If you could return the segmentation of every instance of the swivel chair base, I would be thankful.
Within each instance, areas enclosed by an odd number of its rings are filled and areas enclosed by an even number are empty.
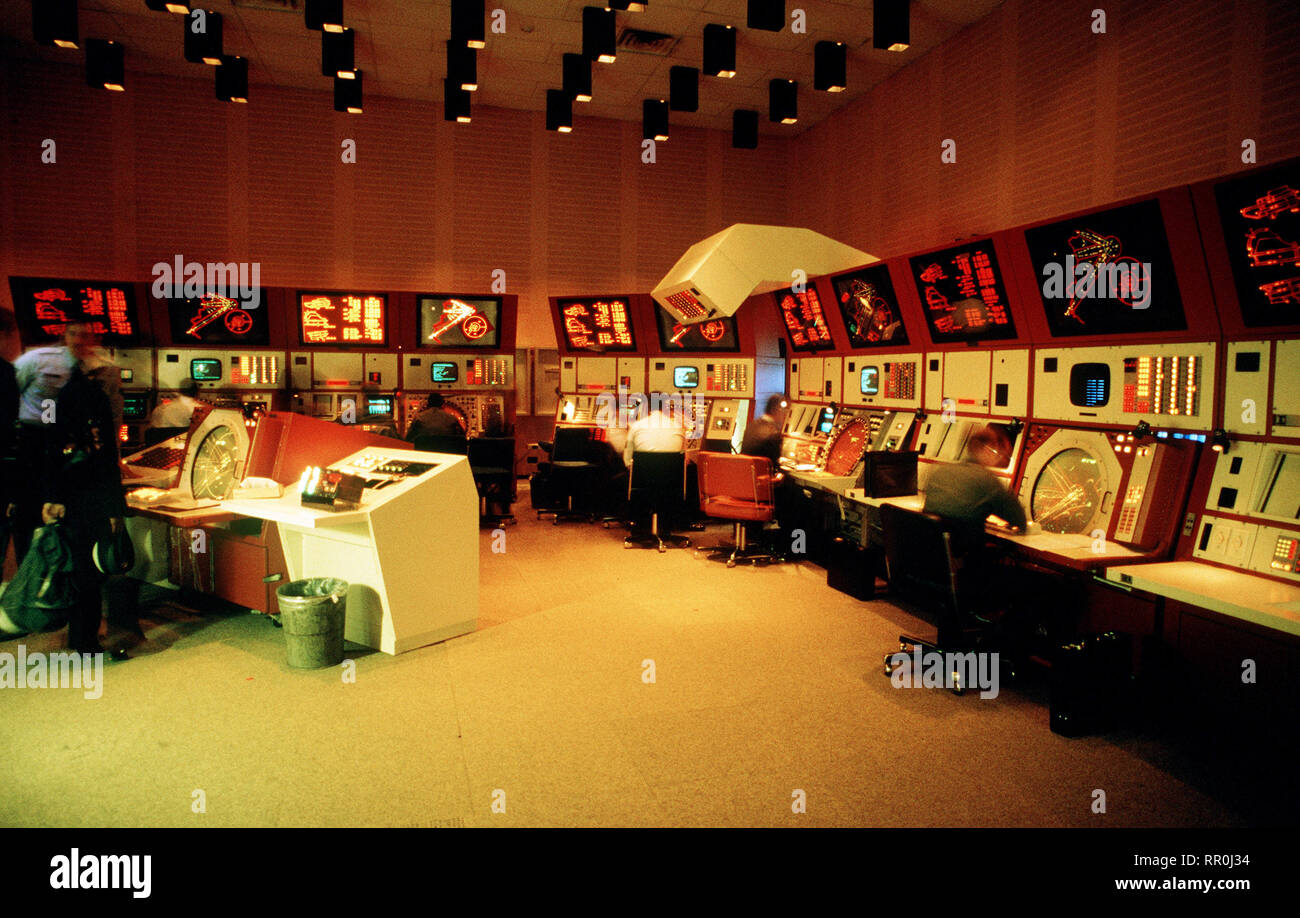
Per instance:
[[[934,653],[942,655],[986,652],[982,649],[982,642],[978,639],[960,648],[950,646],[941,646],[937,641],[928,641],[907,635],[899,635],[899,652],[907,658],[901,662],[896,660],[897,653],[885,654],[883,672],[886,677],[891,677],[895,670],[911,664],[914,650],[919,649],[923,654]],[[959,665],[950,672],[945,672],[946,686],[957,696],[963,695],[968,687],[962,682],[963,673]],[[1016,665],[1012,660],[999,653],[998,659],[999,671],[999,680],[1013,681],[1017,678]],[[913,673],[912,678],[916,679],[921,677],[921,673]],[[983,633],[975,632],[978,636]]]
[[[642,534],[629,534],[624,541],[624,549],[636,547],[646,548],[654,546],[662,553],[666,551],[669,546],[681,548],[690,547],[691,541],[687,537],[659,532],[659,522],[658,513],[652,514],[650,532]]]
[[[747,562],[752,564],[781,563],[787,560],[783,554],[770,550],[761,543],[750,545],[744,521],[734,521],[733,542],[725,543],[710,547],[701,546],[696,552],[696,558],[706,554],[709,561],[717,561],[726,560],[726,567],[733,567],[739,562]]]

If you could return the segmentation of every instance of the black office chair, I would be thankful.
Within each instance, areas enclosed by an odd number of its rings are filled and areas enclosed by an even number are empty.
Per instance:
[[[988,650],[995,626],[985,615],[995,607],[987,563],[964,565],[975,550],[968,528],[949,523],[937,515],[908,510],[884,503],[880,510],[890,594],[934,615],[938,634],[932,642],[904,634],[899,637],[899,650],[908,655],[916,648],[941,654]],[[960,669],[950,674],[952,691],[961,695],[965,690]],[[892,652],[884,657],[884,674],[889,677],[898,665]],[[1015,678],[1010,659],[999,653],[1004,675]]]
[[[661,553],[669,546],[688,548],[691,539],[670,534],[666,531],[685,514],[685,478],[686,458],[683,452],[651,452],[635,451],[629,479],[628,498],[631,518],[638,522],[648,517],[649,531],[641,534],[633,533],[624,539],[624,548],[656,546]]]
[[[537,511],[538,518],[547,513],[554,515],[554,524],[569,520],[590,521],[593,516],[592,507],[598,479],[599,465],[593,461],[595,444],[593,427],[557,427],[551,449],[550,461],[546,470],[549,490],[558,504],[553,509]]]
[[[515,439],[511,437],[478,437],[468,442],[468,458],[481,502],[480,521],[492,525],[517,522],[510,508],[516,498],[514,466],[515,452]],[[503,513],[488,513],[492,504],[505,507]]]
[[[189,425],[180,427],[155,427],[147,428],[144,432],[144,447],[152,446],[178,435],[186,433],[189,429]]]
[[[468,455],[468,443],[466,435],[424,435],[415,437],[413,444],[414,450],[460,455]]]

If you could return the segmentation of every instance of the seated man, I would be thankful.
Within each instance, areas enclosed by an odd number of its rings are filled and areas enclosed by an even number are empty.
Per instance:
[[[465,431],[456,417],[445,409],[445,399],[440,393],[434,392],[427,397],[425,410],[415,417],[408,427],[405,438],[409,442],[414,442],[418,437],[435,436],[453,437],[465,435]]]
[[[965,462],[940,465],[932,471],[926,484],[924,510],[959,524],[966,549],[981,543],[985,520],[991,515],[996,515],[1021,532],[1027,528],[1027,517],[1018,500],[988,468],[1004,468],[1009,462],[1012,444],[1004,431],[999,427],[988,425],[972,433],[967,443]]]
[[[634,452],[684,452],[686,440],[681,406],[671,397],[656,402],[656,407],[647,415],[629,424],[623,455],[625,465],[631,468]]]
[[[779,471],[783,436],[783,427],[788,403],[782,394],[772,394],[767,400],[764,414],[747,427],[740,451],[743,455],[766,456],[771,460],[774,471]]]
[[[159,404],[152,413],[149,424],[150,428],[178,429],[189,427],[195,408],[198,404],[199,385],[195,380],[188,378],[182,382],[179,396]]]

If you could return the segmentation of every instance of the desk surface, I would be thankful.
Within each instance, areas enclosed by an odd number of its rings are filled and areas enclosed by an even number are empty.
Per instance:
[[[288,493],[279,498],[247,499],[234,499],[221,502],[221,510],[237,514],[310,529],[333,527],[365,522],[372,508],[367,506],[354,510],[335,512],[301,506],[301,494],[295,489],[290,489]]]
[[[1041,560],[1064,563],[1073,568],[1097,567],[1108,561],[1133,561],[1142,558],[1144,554],[1107,539],[1098,551],[1091,536],[1084,534],[1038,532],[1031,534],[1021,534],[990,523],[985,526],[986,532],[1010,549]],[[886,503],[919,512],[924,506],[924,494],[919,494],[889,498],[869,498],[854,490],[844,498],[869,506],[878,506]]]
[[[1300,636],[1300,587],[1282,583],[1246,572],[1230,570],[1194,561],[1159,563],[1110,567],[1104,572],[1107,580],[1274,629]]]

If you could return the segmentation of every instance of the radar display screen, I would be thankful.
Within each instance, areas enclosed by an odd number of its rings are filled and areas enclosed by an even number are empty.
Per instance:
[[[1061,533],[1089,533],[1106,491],[1103,469],[1097,459],[1084,449],[1070,448],[1054,455],[1043,468],[1034,484],[1031,500],[1031,517],[1048,532]]]
[[[227,426],[219,426],[214,428],[204,437],[195,454],[191,471],[191,489],[194,497],[222,500],[228,497],[235,485],[235,473],[239,458],[239,442],[234,432]]]
[[[1016,339],[1017,335],[1010,311],[1005,285],[1000,273],[992,239],[969,243],[908,259],[932,339],[937,344],[992,340]]]
[[[661,349],[665,351],[722,351],[733,352],[739,349],[736,321],[733,317],[715,318],[704,322],[688,325],[680,324],[674,316],[656,302],[657,325]]]
[[[420,335],[419,346],[425,348],[498,348],[500,340],[502,301],[498,298],[428,295],[417,297],[420,319]]]
[[[265,346],[269,341],[269,323],[266,290],[259,290],[255,296],[246,300],[209,293],[193,298],[174,298],[168,300],[168,319],[173,345],[197,342],[222,345],[234,344]]]
[[[103,338],[103,344],[113,346],[135,345],[140,339],[133,284],[125,283],[22,277],[11,277],[10,284],[15,316],[25,346],[49,343],[63,337],[70,318],[81,318],[89,321]]]
[[[813,351],[833,348],[834,345],[823,308],[815,288],[811,286],[804,286],[801,292],[797,292],[792,288],[777,292],[775,296],[783,325],[788,335],[791,348],[797,351]]]
[[[1175,331],[1187,328],[1180,292],[1158,200],[1153,199],[1027,230],[1024,235],[1051,334],[1057,337]]]
[[[1216,185],[1214,191],[1243,322],[1248,327],[1297,324],[1300,320],[1300,160],[1286,165]]]
[[[829,474],[837,476],[846,476],[851,474],[861,460],[871,441],[873,433],[869,419],[857,417],[844,427],[828,450],[824,471]]]
[[[887,266],[882,264],[834,278],[832,283],[843,319],[848,331],[850,348],[862,348],[885,346],[907,346],[909,341]]]

